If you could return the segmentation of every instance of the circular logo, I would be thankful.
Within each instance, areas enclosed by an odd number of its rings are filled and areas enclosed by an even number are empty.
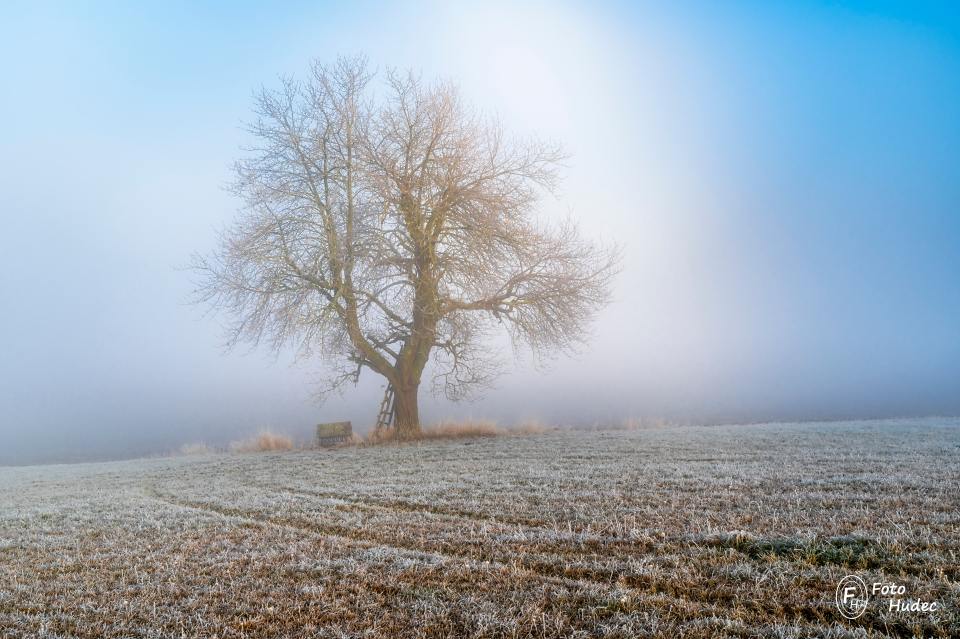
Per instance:
[[[865,612],[868,601],[868,591],[865,583],[860,577],[849,575],[842,578],[837,586],[836,595],[836,603],[841,615],[848,619],[857,619]]]

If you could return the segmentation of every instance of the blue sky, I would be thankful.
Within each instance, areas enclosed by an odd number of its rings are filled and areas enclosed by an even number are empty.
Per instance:
[[[425,397],[427,418],[478,416],[574,421],[640,416],[698,420],[750,420],[960,413],[960,10],[951,2],[413,3],[403,6],[374,3],[84,3],[6,2],[0,10],[3,146],[0,162],[0,294],[5,303],[0,323],[0,429],[15,455],[34,455],[46,445],[154,448],[200,438],[215,440],[266,425],[301,432],[325,417],[370,421],[377,407],[377,379],[320,408],[309,399],[314,362],[291,363],[258,351],[223,354],[218,321],[189,306],[190,276],[175,267],[209,248],[238,205],[222,188],[246,138],[252,90],[339,54],[366,53],[375,66],[410,67],[457,81],[470,101],[501,116],[510,131],[557,139],[572,153],[561,196],[544,203],[543,215],[574,214],[588,235],[621,241],[627,255],[614,302],[598,320],[590,348],[540,370],[523,361],[480,401],[458,406]]]

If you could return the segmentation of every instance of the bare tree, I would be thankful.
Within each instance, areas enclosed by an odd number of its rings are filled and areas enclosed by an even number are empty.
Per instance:
[[[444,83],[426,84],[413,74],[385,73],[377,84],[363,59],[340,59],[334,66],[314,65],[306,82],[284,79],[279,90],[262,90],[256,97],[257,120],[249,127],[257,143],[236,166],[235,191],[246,204],[235,223],[223,232],[219,249],[208,257],[195,257],[195,267],[201,274],[198,298],[231,314],[230,343],[267,341],[275,350],[293,344],[302,356],[317,353],[333,364],[328,389],[356,380],[365,367],[385,377],[394,393],[393,423],[402,435],[419,431],[418,390],[429,359],[435,359],[437,387],[454,400],[495,377],[496,363],[483,349],[483,338],[501,325],[509,331],[515,347],[526,344],[536,353],[570,349],[584,338],[590,317],[608,301],[610,281],[617,269],[617,250],[583,241],[572,223],[549,226],[535,220],[534,209],[542,190],[554,186],[561,150],[538,142],[509,141],[496,123],[464,107],[454,86]]]

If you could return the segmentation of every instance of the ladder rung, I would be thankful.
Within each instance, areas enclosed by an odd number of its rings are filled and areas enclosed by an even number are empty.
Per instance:
[[[378,412],[376,427],[377,430],[381,430],[389,426],[392,421],[393,415],[393,408],[394,390],[389,383],[386,390]]]

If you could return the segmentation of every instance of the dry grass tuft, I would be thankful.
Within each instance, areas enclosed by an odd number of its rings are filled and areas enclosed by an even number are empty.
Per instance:
[[[423,428],[421,432],[415,435],[409,435],[391,430],[383,432],[372,432],[366,437],[365,444],[370,445],[430,440],[449,440],[484,437],[495,437],[504,435],[508,432],[497,426],[495,422],[486,420],[458,422],[445,421]]]
[[[361,442],[355,439],[343,445],[356,445],[360,443],[370,445],[430,440],[448,440],[508,436],[521,436],[538,435],[546,433],[553,429],[538,421],[532,420],[507,428],[500,427],[492,420],[476,420],[464,422],[445,421],[423,428],[422,432],[413,436],[398,433],[392,430],[380,433],[372,432]]]
[[[423,439],[454,439],[484,437],[493,437],[502,435],[506,432],[494,422],[485,420],[457,422],[442,422],[425,428],[423,432]]]
[[[290,437],[272,432],[268,430],[264,430],[254,436],[244,440],[232,441],[229,447],[231,451],[247,453],[254,452],[287,451],[294,449],[293,441]]]

